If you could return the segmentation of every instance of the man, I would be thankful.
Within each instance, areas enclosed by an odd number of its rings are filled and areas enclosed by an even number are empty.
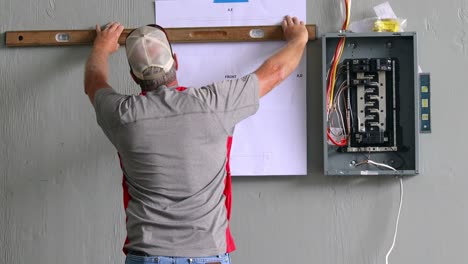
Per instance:
[[[231,200],[231,181],[229,169],[229,155],[235,124],[258,111],[259,99],[290,75],[299,63],[308,39],[308,34],[303,22],[287,16],[282,25],[287,42],[284,47],[264,62],[255,72],[240,79],[220,81],[201,87],[179,87],[176,75],[178,61],[163,29],[157,26],[147,26],[139,28],[130,33],[126,41],[126,50],[132,76],[142,89],[142,95],[123,95],[116,92],[108,83],[108,57],[118,49],[117,41],[124,28],[119,23],[111,23],[102,30],[97,25],[96,30],[97,35],[85,69],[85,90],[95,109],[98,123],[118,152],[123,172],[124,202],[127,218],[127,237],[124,247],[128,264],[153,262],[158,263],[230,263],[229,253],[236,249],[229,228]]]

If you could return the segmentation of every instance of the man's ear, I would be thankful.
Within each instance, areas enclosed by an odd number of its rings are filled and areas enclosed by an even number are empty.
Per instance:
[[[173,56],[173,58],[175,62],[175,67],[177,71],[178,69],[178,61],[176,53],[174,53]]]
[[[131,69],[130,71],[130,75],[131,75],[133,80],[139,85],[140,84],[140,80],[136,77],[132,71]]]

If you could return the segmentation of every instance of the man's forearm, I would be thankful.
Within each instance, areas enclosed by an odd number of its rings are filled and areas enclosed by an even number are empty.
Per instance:
[[[298,65],[301,60],[304,50],[307,41],[298,38],[290,41],[281,49],[274,55],[268,59],[272,64],[282,65],[285,76],[289,76]]]
[[[282,23],[283,31],[287,41],[286,45],[264,62],[255,72],[259,81],[259,94],[261,98],[276,86],[290,75],[298,65],[302,57],[308,38],[308,32],[303,22],[294,17],[286,16]]]
[[[124,29],[124,27],[118,23],[112,22],[106,26],[104,30],[101,30],[100,26],[96,25],[96,39],[95,37],[93,48],[85,67],[85,73],[84,80],[85,92],[89,97],[92,104],[94,104],[94,97],[95,93],[98,89],[111,87],[108,83],[108,71],[109,65],[108,60],[110,55],[118,50],[119,46],[118,41],[119,37]]]
[[[85,92],[88,94],[98,87],[110,87],[107,82],[108,78],[108,69],[109,67],[108,62],[109,54],[100,50],[94,49],[93,50],[88,59],[85,69]]]
[[[262,87],[260,96],[264,95],[288,77],[294,70],[298,65],[301,60],[307,41],[303,39],[299,38],[290,41],[276,53],[268,59],[265,62],[256,72],[256,73],[260,80],[262,80],[261,87]]]

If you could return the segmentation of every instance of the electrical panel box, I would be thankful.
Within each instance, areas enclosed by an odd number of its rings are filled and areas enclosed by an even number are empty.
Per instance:
[[[419,163],[419,136],[418,131],[419,113],[417,47],[416,32],[406,33],[346,33],[326,34],[323,38],[323,100],[324,170],[326,175],[418,175]]]

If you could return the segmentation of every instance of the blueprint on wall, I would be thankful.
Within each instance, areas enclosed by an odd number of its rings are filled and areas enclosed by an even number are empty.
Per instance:
[[[231,169],[233,175],[253,176],[262,175],[307,175],[306,108],[306,61],[304,56],[300,64],[293,74],[279,86],[260,100],[260,107],[257,113],[238,124],[235,129],[231,157]],[[285,15],[295,15],[305,22],[306,14],[306,0],[277,1],[259,0],[156,0],[155,5],[156,23],[164,27],[198,27],[279,25]],[[174,44],[173,49],[179,60],[178,80],[181,85],[188,86],[200,86],[212,82],[232,78],[239,78],[256,70],[267,58],[284,45],[284,42],[255,42],[257,43]]]

